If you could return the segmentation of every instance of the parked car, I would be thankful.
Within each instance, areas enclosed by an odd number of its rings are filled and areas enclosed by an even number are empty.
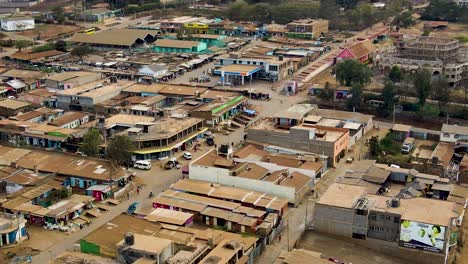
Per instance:
[[[139,205],[139,202],[135,202],[133,203],[129,206],[127,210],[127,214],[129,214],[130,215],[134,213]]]
[[[208,146],[214,146],[215,144],[214,138],[212,137],[208,137],[207,139],[206,137],[206,142]]]
[[[171,169],[178,166],[179,164],[179,162],[174,158],[172,158],[172,159],[165,163],[164,168],[167,170]]]
[[[147,160],[139,160],[134,163],[134,168],[136,168],[146,170],[150,170],[152,165],[151,166],[151,162]]]
[[[192,158],[192,154],[189,152],[184,152],[183,157],[185,160],[191,160]]]

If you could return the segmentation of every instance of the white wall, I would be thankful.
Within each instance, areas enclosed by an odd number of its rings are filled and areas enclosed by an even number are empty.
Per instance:
[[[442,132],[440,135],[440,141],[443,142],[455,143],[456,142],[459,140],[466,140],[468,139],[468,135],[462,135],[447,133]]]
[[[141,75],[145,75],[155,77],[160,76],[167,73],[167,69],[161,70],[156,72],[151,69],[148,66],[144,66],[139,69],[139,74]]]
[[[12,21],[2,20],[1,23],[1,28],[6,31],[17,31],[22,30],[20,31],[34,29],[35,27],[34,20],[20,20]]]
[[[189,167],[189,178],[193,180],[197,180],[206,181],[239,188],[255,191],[267,193],[273,195],[279,196],[287,199],[291,203],[295,203],[295,189],[292,187],[283,186],[270,182],[251,179],[233,176],[229,176],[229,170],[220,168],[202,166],[190,164]]]

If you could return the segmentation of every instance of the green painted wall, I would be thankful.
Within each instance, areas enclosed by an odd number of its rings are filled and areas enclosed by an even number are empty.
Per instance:
[[[97,245],[93,243],[90,243],[85,240],[80,240],[80,249],[82,253],[92,254],[96,255],[100,255],[100,247]]]

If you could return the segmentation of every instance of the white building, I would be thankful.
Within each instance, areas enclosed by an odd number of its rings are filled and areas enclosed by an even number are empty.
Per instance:
[[[0,20],[2,30],[7,31],[23,31],[33,29],[35,28],[35,23],[33,18],[19,14],[16,13],[9,16],[5,17]]]
[[[459,140],[467,140],[468,138],[468,127],[464,126],[452,125],[443,124],[441,131],[440,140],[442,142],[451,142],[455,143]]]
[[[454,0],[454,2],[458,5],[462,7],[468,7],[468,0]]]
[[[139,75],[144,76],[149,76],[155,78],[165,75],[168,71],[167,67],[163,66],[165,65],[152,64],[150,65],[145,65],[140,68],[138,72]]]

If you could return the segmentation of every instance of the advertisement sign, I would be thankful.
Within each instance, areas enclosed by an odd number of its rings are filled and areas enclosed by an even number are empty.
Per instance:
[[[444,248],[445,240],[445,227],[441,226],[434,225],[421,223],[416,222],[407,220],[403,220],[401,223],[400,234],[400,246],[411,248],[420,249],[428,251],[437,252],[442,252]]]

